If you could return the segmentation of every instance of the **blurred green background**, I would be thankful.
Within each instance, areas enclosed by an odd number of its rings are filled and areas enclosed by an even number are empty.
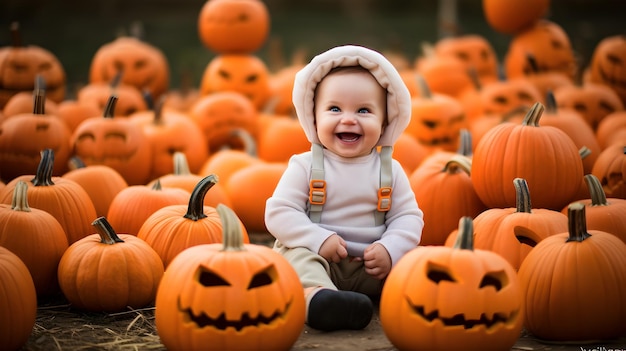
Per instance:
[[[206,0],[2,0],[0,4],[0,46],[9,45],[9,26],[12,21],[19,21],[24,43],[44,47],[58,57],[67,73],[69,98],[73,88],[87,83],[90,60],[100,46],[113,40],[121,33],[127,33],[132,26],[139,24],[143,31],[145,41],[161,49],[168,59],[171,73],[171,88],[179,87],[181,72],[192,73],[193,84],[199,84],[203,70],[215,54],[201,44],[197,32],[197,17]],[[264,0],[270,13],[271,23],[270,39],[256,54],[266,61],[271,69],[289,63],[294,52],[301,49],[310,57],[333,46],[348,43],[366,45],[378,50],[399,50],[412,60],[421,54],[420,44],[425,41],[433,42],[447,33],[438,25],[439,1],[397,0],[314,0],[308,1]],[[626,34],[625,16],[626,0],[553,0],[547,18],[562,26],[569,36],[582,65],[587,63],[596,44],[607,35]],[[456,0],[456,33],[481,34],[490,41],[501,60],[506,50],[511,37],[496,32],[489,27],[482,13],[481,0]],[[280,57],[270,54],[270,47],[279,48]]]

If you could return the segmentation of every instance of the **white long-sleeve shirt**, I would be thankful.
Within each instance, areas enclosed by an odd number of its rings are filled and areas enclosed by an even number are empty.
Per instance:
[[[265,223],[268,230],[277,240],[287,247],[305,247],[317,254],[322,244],[331,234],[338,233],[346,242],[349,255],[362,258],[364,249],[371,244],[377,242],[382,244],[390,254],[393,266],[407,252],[419,244],[423,227],[423,213],[419,208],[407,177],[399,163],[393,159],[392,204],[383,225],[375,226],[375,213],[378,201],[377,192],[379,188],[380,158],[375,150],[367,156],[352,158],[344,158],[324,149],[324,168],[326,184],[326,201],[323,207],[320,223],[313,223],[308,216],[309,204],[309,185],[311,178],[311,152],[293,155],[272,196],[266,201]]]

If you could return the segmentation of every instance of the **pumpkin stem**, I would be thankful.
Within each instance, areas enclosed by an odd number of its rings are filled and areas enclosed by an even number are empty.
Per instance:
[[[154,183],[151,189],[152,190],[157,191],[161,191],[162,189],[162,185],[159,178]]]
[[[166,122],[163,121],[163,108],[165,101],[165,96],[161,96],[158,100],[156,104],[153,104],[154,115],[153,124],[156,125],[162,125]]]
[[[231,133],[232,137],[237,137],[243,142],[244,150],[249,156],[257,157],[256,141],[252,135],[246,130],[242,128],[235,128]]]
[[[207,217],[203,212],[204,208],[204,199],[206,194],[209,189],[215,185],[218,181],[217,175],[211,174],[202,179],[197,183],[192,192],[190,198],[188,206],[188,211],[183,217],[189,219],[196,221],[201,219]]]
[[[191,173],[185,153],[178,151],[174,153],[173,158],[174,167],[173,168],[173,174],[176,175],[190,175]]]
[[[45,115],[45,96],[46,98],[45,89],[46,89],[45,84],[45,80],[42,75],[38,74],[35,79],[33,95],[33,114],[40,115]]]
[[[591,206],[608,206],[609,204],[607,200],[605,192],[599,180],[595,175],[591,174],[584,175],[584,179],[587,185],[590,195],[591,202]]]
[[[554,94],[552,90],[548,90],[546,94],[546,99],[545,104],[546,112],[552,114],[556,114],[558,109],[556,101]]]
[[[222,251],[245,251],[244,241],[239,219],[238,218],[234,211],[227,206],[221,203],[217,205],[216,210],[220,217],[222,223],[223,243],[223,247]]]
[[[531,201],[529,189],[528,185],[526,180],[522,178],[515,178],[513,181],[516,193],[516,213],[531,213],[532,211]]]
[[[92,226],[94,226],[101,239],[101,243],[112,245],[116,243],[124,242],[117,234],[108,221],[105,217],[99,217],[92,222]]]
[[[41,159],[39,164],[35,175],[31,182],[34,186],[50,186],[54,185],[52,178],[53,167],[54,163],[54,151],[48,148],[41,151]]]
[[[458,154],[466,156],[471,157],[472,153],[473,153],[472,144],[472,137],[471,133],[468,129],[464,128],[460,130],[459,145],[459,147],[457,151]]]
[[[146,103],[147,109],[150,110],[154,110],[155,108],[155,104],[154,99],[150,91],[146,89],[144,89],[144,91],[142,93],[143,99]]]
[[[19,48],[23,46],[22,38],[21,35],[19,22],[15,21],[13,22],[12,22],[10,26],[11,40],[11,46],[14,48]]]
[[[432,92],[427,82],[424,77],[420,74],[416,74],[415,77],[418,86],[420,91],[420,95],[424,98],[428,99],[432,99]]]
[[[474,66],[472,66],[467,70],[468,76],[469,76],[473,86],[474,87],[476,91],[480,91],[483,87],[480,81],[477,70]]]
[[[113,118],[114,116],[115,108],[118,98],[116,95],[112,94],[108,99],[104,109],[103,116],[105,118]]]
[[[533,104],[533,105],[530,109],[525,116],[523,120],[522,125],[526,126],[530,126],[539,127],[539,121],[544,111],[544,106],[541,102],[537,102]]]
[[[13,192],[11,207],[12,210],[26,212],[31,212],[28,202],[27,194],[28,186],[26,182],[21,180],[17,182],[17,183]]]
[[[592,235],[587,232],[586,219],[586,213],[585,204],[578,202],[568,205],[568,226],[569,236],[566,242],[576,241],[581,242],[590,237]]]
[[[462,155],[454,155],[444,166],[442,172],[446,172],[452,174],[458,173],[459,169],[463,171],[468,175],[470,175],[471,169],[471,160],[469,157]]]
[[[109,85],[111,88],[112,89],[117,89],[117,88],[121,82],[123,74],[123,68],[119,68],[118,71],[109,84]]]
[[[74,155],[68,160],[69,169],[72,170],[83,168],[87,167],[86,166],[86,165],[80,156]]]
[[[585,160],[584,159],[589,156],[592,152],[588,147],[584,146],[582,146],[579,150],[579,154],[581,158],[581,159]]]
[[[463,216],[459,221],[458,233],[454,244],[452,248],[459,249],[464,249],[473,251],[474,247],[474,237],[473,222],[472,218],[468,216]]]

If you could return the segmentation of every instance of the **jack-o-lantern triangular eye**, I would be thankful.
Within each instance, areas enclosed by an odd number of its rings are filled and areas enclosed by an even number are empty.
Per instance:
[[[507,285],[508,283],[506,272],[502,271],[492,272],[485,275],[481,281],[479,288],[482,288],[490,286],[494,288],[496,291],[500,291],[503,287]]]
[[[437,284],[443,281],[455,282],[456,281],[448,272],[448,268],[432,263],[428,263],[427,274],[428,279],[432,281]]]
[[[198,276],[198,282],[202,285],[206,287],[221,286],[230,286],[230,284],[225,280],[214,272],[200,266]]]
[[[260,272],[255,274],[252,278],[248,287],[248,290],[264,286],[269,285],[273,283],[276,276],[275,266],[272,266]]]

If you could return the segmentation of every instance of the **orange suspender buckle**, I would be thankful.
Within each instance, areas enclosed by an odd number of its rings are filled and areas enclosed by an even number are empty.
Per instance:
[[[314,179],[310,181],[309,201],[311,205],[324,205],[326,198],[326,184],[325,180],[316,180]]]
[[[378,201],[377,210],[383,212],[389,211],[391,207],[391,198],[392,188],[390,187],[381,187],[378,191]]]

